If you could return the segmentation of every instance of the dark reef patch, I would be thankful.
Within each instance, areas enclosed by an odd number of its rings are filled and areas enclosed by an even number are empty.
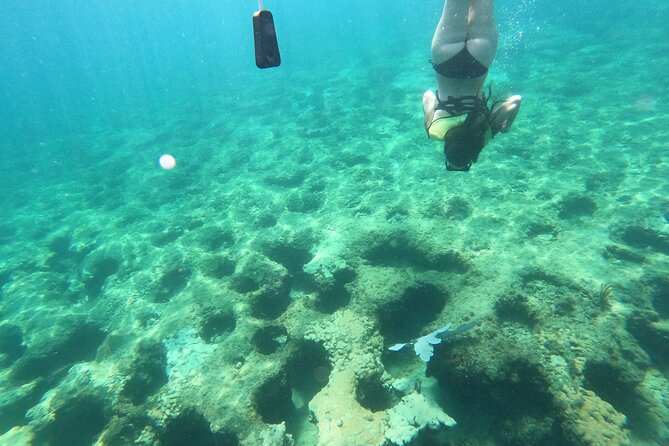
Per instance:
[[[11,270],[0,270],[0,289],[11,280],[12,274]]]
[[[527,230],[527,236],[531,238],[540,237],[538,236],[546,235],[550,236],[553,240],[557,239],[559,233],[559,229],[555,226],[553,224],[541,222],[533,222],[528,225]]]
[[[495,313],[500,320],[522,324],[529,327],[534,327],[541,319],[540,315],[535,307],[527,296],[523,294],[517,293],[503,296],[496,301],[495,306]]]
[[[441,387],[448,390],[449,397],[453,402],[449,414],[455,417],[462,429],[476,431],[482,422],[490,424],[490,428],[501,445],[533,445],[560,446],[568,444],[562,435],[559,417],[556,416],[548,380],[544,375],[541,359],[533,353],[533,345],[521,345],[509,334],[515,331],[503,328],[503,332],[495,331],[487,334],[483,343],[470,340],[441,348],[428,365],[427,375],[436,377]]]
[[[263,422],[270,424],[277,424],[287,421],[296,410],[291,398],[291,389],[287,377],[285,373],[279,373],[268,379],[258,388],[254,396],[254,400],[255,410],[261,418]]]
[[[98,297],[107,279],[118,272],[120,265],[119,261],[110,257],[102,257],[95,260],[88,264],[84,272],[83,277],[84,287],[88,296],[92,298]]]
[[[161,446],[235,446],[239,445],[239,440],[233,433],[227,432],[212,432],[209,421],[199,412],[192,408],[184,411],[176,417],[167,422],[164,430],[159,437]]]
[[[650,249],[654,251],[669,255],[669,236],[652,229],[636,225],[630,225],[614,231],[614,237],[620,240],[627,245],[639,249]]]
[[[426,283],[418,283],[407,288],[399,298],[384,304],[378,310],[379,330],[387,343],[404,342],[419,336],[424,327],[438,317],[448,298],[448,294],[434,285]]]
[[[273,241],[263,250],[269,259],[284,266],[288,270],[291,275],[295,276],[303,274],[302,267],[311,260],[310,247],[308,244],[291,243],[287,242]]]
[[[636,389],[643,379],[643,372],[632,365],[629,361],[617,360],[602,360],[598,361],[588,361],[584,369],[585,387],[594,392],[601,398],[609,403],[618,411],[626,415],[628,424],[631,429],[639,428],[643,431],[648,421],[647,406],[637,393]]]
[[[232,278],[230,283],[233,290],[239,293],[252,293],[258,291],[261,287],[261,278],[256,276],[251,273],[247,272],[237,272]]]
[[[43,429],[37,432],[36,444],[51,445],[84,446],[90,446],[102,432],[108,421],[103,402],[92,396],[85,395],[69,400],[55,411],[53,421]]]
[[[292,188],[301,185],[307,176],[306,171],[297,169],[293,170],[287,170],[277,171],[272,175],[266,176],[264,179],[265,184],[272,186],[277,186],[287,188]]]
[[[343,285],[338,287],[323,291],[318,293],[315,303],[315,307],[318,311],[329,314],[332,314],[339,309],[348,305],[351,299],[351,292],[349,291]]]
[[[366,155],[353,152],[344,152],[340,157],[335,160],[335,166],[344,169],[359,165],[369,164],[371,159]]]
[[[351,297],[351,293],[345,286],[355,280],[356,276],[354,268],[345,267],[337,270],[327,278],[321,279],[314,276],[312,282],[318,291],[315,303],[316,310],[324,313],[331,314],[349,304]]]
[[[432,250],[417,243],[405,233],[401,232],[394,235],[388,235],[381,237],[374,237],[367,243],[368,247],[362,256],[374,265],[392,267],[408,267],[416,269],[441,271],[446,272],[462,273],[468,270],[467,262],[459,253],[454,251]]]
[[[558,217],[564,220],[582,217],[588,217],[593,215],[597,208],[596,202],[591,198],[587,196],[577,195],[572,195],[574,196],[567,197],[558,202]]]
[[[236,265],[233,259],[224,255],[214,255],[205,259],[201,265],[202,271],[205,275],[217,279],[221,279],[231,275],[235,272]]]
[[[236,321],[235,316],[232,310],[218,309],[205,309],[203,312],[199,329],[199,336],[207,343],[217,342],[219,340],[223,337],[230,334],[236,328]]]
[[[39,377],[46,377],[55,378],[51,374],[57,373],[58,375],[65,374],[69,366],[75,363],[95,359],[97,349],[104,340],[106,336],[105,332],[95,325],[83,323],[57,333],[47,341],[41,341],[40,345],[29,348],[28,352],[15,363],[10,371],[10,380],[16,384],[22,384],[33,380]]]
[[[23,344],[23,334],[21,328],[17,325],[10,323],[0,324],[0,367],[4,367],[10,365],[23,355],[25,351],[25,347]]]
[[[275,226],[277,223],[277,217],[275,214],[267,212],[261,212],[254,220],[255,226],[266,229]]]
[[[550,273],[538,268],[528,268],[528,269],[520,273],[521,278],[525,286],[529,286],[534,282],[542,282],[545,284],[556,287],[568,286],[570,285],[566,280],[555,274]]]
[[[323,194],[306,191],[295,191],[288,196],[286,200],[286,209],[291,212],[304,213],[309,213],[317,211],[322,205],[324,201]]]
[[[63,235],[52,238],[46,245],[51,254],[46,262],[48,269],[54,272],[63,273],[69,272],[75,270],[87,254],[94,250],[95,245],[84,245],[74,248],[72,239],[70,235]]]
[[[605,286],[598,292],[583,289],[566,277],[531,266],[520,273],[521,283],[516,286],[517,291],[511,291],[508,296],[501,297],[496,304],[496,314],[502,320],[522,323],[529,327],[534,327],[535,325],[560,316],[572,316],[583,313],[591,315],[601,312],[608,308],[608,294],[604,292]]]
[[[0,400],[0,432],[3,433],[15,426],[26,425],[30,421],[26,415],[27,411],[38,403],[48,389],[52,387],[53,383],[48,380],[38,380],[35,385],[27,386],[20,388],[16,388],[8,390],[3,390]]]
[[[669,277],[655,277],[647,281],[652,288],[651,295],[651,305],[661,318],[665,319],[669,319]]]
[[[288,374],[288,381],[292,390],[300,397],[301,401],[307,402],[311,400],[328,382],[331,370],[331,366],[328,360],[327,352],[321,344],[311,341],[301,341],[297,346],[289,361],[287,366]]]
[[[175,241],[184,234],[183,228],[178,227],[176,228],[168,228],[160,232],[152,234],[150,238],[152,245],[158,248],[164,247],[171,243]]]
[[[245,294],[250,303],[250,309],[253,317],[264,319],[275,319],[285,312],[290,303],[290,294],[292,282],[292,278],[286,267],[263,256],[252,256],[241,265],[232,276],[230,284],[235,291]]]
[[[608,172],[597,172],[587,176],[585,180],[585,190],[589,192],[596,192],[609,189],[607,188],[614,188],[618,186],[622,180],[621,176],[616,176],[612,175]]]
[[[290,304],[290,281],[286,275],[282,280],[273,284],[264,287],[259,291],[252,294],[251,301],[251,313],[253,317],[270,320],[276,319],[284,313]]]
[[[275,352],[287,342],[288,333],[285,327],[278,325],[268,325],[257,330],[252,336],[251,341],[256,350],[261,354],[268,355]]]
[[[164,303],[170,300],[185,288],[188,283],[190,277],[191,271],[184,267],[176,267],[164,273],[159,281],[157,291],[156,289],[153,301],[157,303]]]
[[[471,206],[467,200],[461,197],[454,197],[449,199],[443,209],[442,215],[444,218],[456,220],[464,220],[470,217],[472,213],[472,209]]]
[[[51,255],[47,264],[53,271],[63,272],[67,269],[68,263],[72,261],[70,247],[72,242],[70,235],[63,235],[52,238],[47,244],[47,248],[51,251]]]
[[[376,412],[389,409],[398,401],[392,390],[383,384],[379,375],[373,375],[362,378],[356,379],[355,394],[356,399],[361,406],[373,412]]]
[[[17,232],[17,228],[13,226],[8,224],[0,223],[0,244],[3,244],[13,240]],[[1,287],[1,281],[0,284]]]
[[[646,260],[644,256],[624,247],[616,245],[607,245],[604,250],[602,254],[603,257],[608,260],[612,259],[634,263],[640,264],[645,263]]]
[[[225,247],[230,247],[236,242],[234,233],[231,229],[215,226],[208,226],[198,229],[197,237],[200,244],[206,251],[216,252]]]
[[[100,439],[100,444],[107,446],[126,446],[136,444],[136,441],[140,436],[145,428],[152,423],[150,418],[145,414],[138,410],[120,415],[113,415],[102,435]]]
[[[167,382],[166,367],[167,361],[165,347],[160,341],[141,341],[136,349],[134,360],[130,368],[129,379],[125,382],[122,393],[126,397],[135,405],[144,403],[148,397],[154,394]]]
[[[669,365],[669,324],[664,321],[659,320],[658,315],[650,311],[646,311],[638,310],[628,317],[626,324],[626,328],[634,337],[647,354],[656,362],[664,366]]]

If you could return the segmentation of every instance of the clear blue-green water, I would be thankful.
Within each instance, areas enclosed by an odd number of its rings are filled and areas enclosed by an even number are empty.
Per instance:
[[[456,445],[661,445],[669,443],[669,117],[669,7],[664,2],[497,0],[495,10],[500,46],[487,80],[499,98],[520,93],[524,101],[512,131],[490,141],[469,174],[445,171],[442,145],[425,137],[421,99],[424,90],[437,88],[430,60],[430,43],[444,3],[436,1],[263,2],[274,14],[282,60],[281,67],[260,71],[254,64],[251,16],[258,5],[251,1],[6,1],[0,8],[0,445],[257,445]],[[390,353],[387,347],[478,318],[476,328],[438,344],[427,366],[408,348]],[[164,171],[157,162],[162,154],[173,154],[177,167]]]

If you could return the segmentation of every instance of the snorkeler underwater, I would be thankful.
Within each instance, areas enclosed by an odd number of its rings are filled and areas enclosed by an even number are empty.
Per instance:
[[[483,92],[483,87],[498,48],[498,34],[494,16],[494,0],[452,0],[445,2],[441,17],[432,40],[432,64],[438,84],[438,92],[426,91],[423,96],[423,109],[425,117],[425,128],[430,138],[443,141],[447,171],[469,171],[487,142],[500,132],[505,133],[509,131],[520,109],[521,97],[516,94],[502,101],[493,100],[490,84],[487,97]]]
[[[382,0],[325,2],[204,0],[197,2],[44,2],[0,1],[0,431],[0,446],[352,446],[510,446],[666,446],[669,442],[669,120],[666,85],[669,7],[660,0],[564,2],[545,0]],[[266,14],[253,25],[252,14],[272,10],[272,28]],[[653,61],[652,71],[638,61]]]

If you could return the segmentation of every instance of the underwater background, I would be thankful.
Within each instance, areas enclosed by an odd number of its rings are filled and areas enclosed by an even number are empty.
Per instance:
[[[3,0],[0,9],[0,445],[618,445],[669,445],[669,112],[669,4],[661,1],[496,1],[500,46],[488,78],[497,96],[523,95],[523,106],[511,132],[489,142],[469,174],[445,171],[442,145],[425,138],[421,93],[437,87],[429,61],[431,39],[444,3],[434,0],[306,2],[264,0],[275,16],[282,67],[259,71],[254,65],[251,15],[258,5],[252,1]],[[395,353],[390,346],[468,323],[475,327],[438,343],[426,364],[409,347]],[[157,161],[165,153],[175,156],[176,168],[164,171]]]

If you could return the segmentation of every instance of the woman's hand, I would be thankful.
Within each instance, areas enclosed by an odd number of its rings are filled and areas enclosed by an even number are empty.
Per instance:
[[[521,103],[521,96],[515,95],[506,99],[505,101],[494,106],[491,115],[491,121],[490,123],[493,134],[500,132],[505,133],[509,131],[519,111]]]

